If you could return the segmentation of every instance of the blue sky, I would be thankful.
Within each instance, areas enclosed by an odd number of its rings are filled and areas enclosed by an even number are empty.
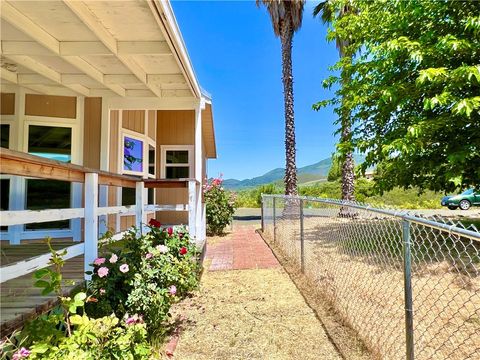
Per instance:
[[[212,94],[218,159],[209,161],[208,174],[213,177],[223,172],[225,178],[243,179],[261,175],[271,169],[284,166],[284,127],[280,40],[274,36],[270,20],[265,8],[257,8],[254,1],[171,1],[197,75],[203,88]],[[293,64],[297,153],[297,167],[308,165],[329,157],[335,148],[334,125],[335,116],[330,108],[315,113],[311,108],[312,104],[330,95],[321,86],[322,80],[329,75],[328,67],[336,62],[338,55],[334,43],[325,42],[326,28],[319,19],[312,18],[312,9],[317,2],[307,2],[302,27],[295,35],[293,46]]]

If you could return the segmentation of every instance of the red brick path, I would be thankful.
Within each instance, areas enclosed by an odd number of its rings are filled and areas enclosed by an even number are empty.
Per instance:
[[[253,226],[236,226],[232,234],[224,237],[218,242],[214,244],[207,244],[206,260],[211,260],[211,264],[209,270],[213,271],[218,270],[264,269],[278,267],[279,264],[270,249],[256,232]]]

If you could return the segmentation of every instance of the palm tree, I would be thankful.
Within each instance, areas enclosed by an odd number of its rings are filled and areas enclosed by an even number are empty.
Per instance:
[[[293,79],[292,68],[292,43],[294,34],[301,26],[302,19],[305,0],[292,0],[288,1],[280,0],[256,0],[257,6],[264,5],[267,9],[270,15],[275,35],[279,37],[281,41],[282,61],[282,78],[284,90],[285,124],[285,146],[286,156],[285,179],[285,195],[297,195],[296,150],[295,134],[294,111]]]
[[[354,182],[355,178],[354,171],[354,166],[353,151],[349,149],[342,157],[342,200],[351,201],[355,199],[354,194]],[[324,24],[329,24],[333,22],[335,18],[339,19],[345,15],[354,11],[347,1],[339,8],[337,8],[332,0],[326,0],[321,2],[314,8],[313,15],[316,16],[320,15],[321,19]],[[351,127],[349,113],[345,112],[341,114],[340,124],[341,122],[341,134],[340,143],[349,143],[351,139]],[[336,44],[340,58],[346,57],[345,48],[349,45],[346,40],[342,40],[337,37]],[[342,82],[345,82],[349,80],[346,75],[342,73]]]

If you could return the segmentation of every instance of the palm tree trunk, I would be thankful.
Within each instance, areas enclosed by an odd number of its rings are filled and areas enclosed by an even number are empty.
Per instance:
[[[294,34],[292,26],[289,21],[285,21],[282,27],[281,39],[282,61],[282,79],[284,88],[285,134],[285,143],[286,159],[285,176],[284,180],[285,184],[285,195],[297,195],[296,150],[295,134],[294,111],[293,79],[292,68],[292,57],[291,59],[293,35]]]

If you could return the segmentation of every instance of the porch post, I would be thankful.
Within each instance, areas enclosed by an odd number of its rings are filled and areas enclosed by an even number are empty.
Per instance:
[[[138,236],[143,234],[143,227],[146,222],[145,201],[144,181],[138,181],[136,184],[136,207],[135,216],[137,232]]]
[[[25,178],[18,176],[12,176],[10,179],[10,189],[9,206],[9,210],[24,210],[25,198],[25,194],[23,189],[25,188]],[[8,233],[9,243],[12,245],[21,245],[21,236],[24,229],[24,225],[12,225],[8,227]]]
[[[203,148],[202,125],[202,111],[205,107],[205,100],[201,98],[199,103],[195,110],[195,178],[197,182],[196,200],[195,223],[196,244],[200,246],[205,239],[204,238],[202,229],[203,225],[203,206],[202,199],[203,167]]]
[[[84,251],[84,271],[91,271],[92,269],[91,265],[98,255],[98,173],[85,173],[85,190],[84,194],[85,206],[85,210]],[[85,275],[85,280],[91,280],[91,275]]]
[[[195,241],[196,239],[195,215],[196,209],[196,182],[192,180],[188,182],[188,226],[191,239]]]

